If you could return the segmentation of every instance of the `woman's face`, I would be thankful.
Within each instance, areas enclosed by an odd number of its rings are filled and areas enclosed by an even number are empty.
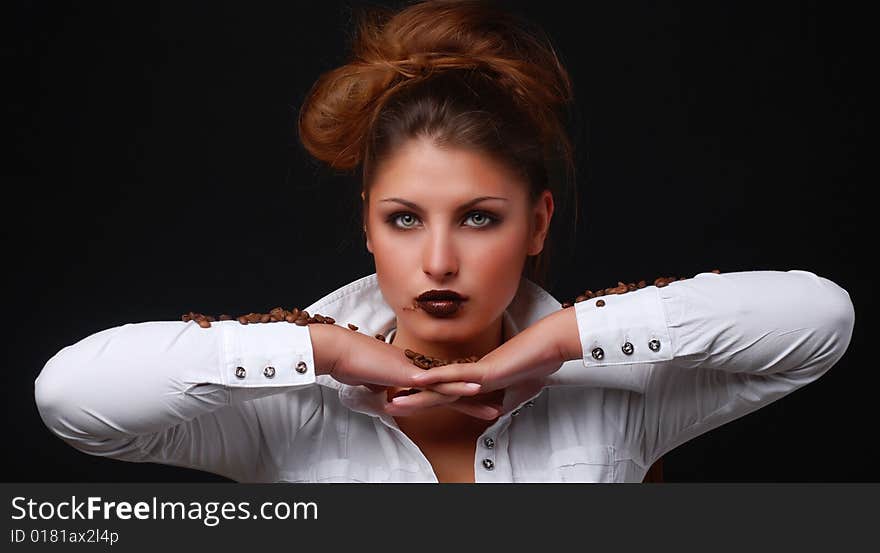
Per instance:
[[[372,185],[366,217],[367,247],[374,257],[380,289],[397,316],[397,325],[425,342],[449,342],[466,341],[498,319],[514,297],[527,256],[537,254],[542,250],[553,209],[552,194],[546,190],[535,206],[529,202],[527,184],[506,168],[483,154],[460,149],[440,149],[427,139],[411,141],[378,168]],[[452,316],[436,317],[414,306],[415,297],[430,289],[451,289],[468,298]]]

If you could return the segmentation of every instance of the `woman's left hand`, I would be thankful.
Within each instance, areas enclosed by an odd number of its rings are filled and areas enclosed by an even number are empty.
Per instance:
[[[435,367],[412,377],[412,387],[419,388],[445,382],[473,382],[481,385],[481,395],[527,381],[538,382],[558,370],[563,362],[581,357],[581,345],[574,308],[567,308],[549,315],[519,333],[474,363],[459,363]],[[416,410],[445,403],[434,394],[420,392],[396,398],[388,405],[387,411],[395,415],[406,415]]]

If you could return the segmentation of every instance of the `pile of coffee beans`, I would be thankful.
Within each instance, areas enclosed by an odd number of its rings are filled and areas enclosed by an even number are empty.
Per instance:
[[[454,363],[471,363],[476,362],[481,358],[478,356],[472,356],[450,360],[439,359],[421,354],[409,349],[405,349],[405,355],[412,360],[413,364],[423,369],[429,369],[434,367],[446,365]]]
[[[313,316],[306,311],[295,308],[289,311],[277,306],[268,313],[259,313],[253,312],[235,317],[240,324],[265,323],[286,321],[301,326],[317,323],[324,324],[335,324],[335,319],[317,314]],[[214,320],[233,320],[231,316],[224,314],[216,317],[190,311],[182,315],[181,319],[183,322],[194,321],[202,328],[209,328]]]
[[[561,306],[564,309],[572,306],[576,303],[597,297],[615,294],[622,294],[646,287],[648,285],[644,279],[636,283],[626,283],[618,281],[617,286],[601,289],[594,292],[590,290],[586,290],[572,301],[562,303]],[[685,277],[668,276],[670,277],[658,277],[653,281],[653,285],[659,288],[664,287],[677,280],[685,280]],[[599,299],[596,303],[597,308],[605,305],[604,300]],[[720,274],[720,269],[714,269],[710,272]]]

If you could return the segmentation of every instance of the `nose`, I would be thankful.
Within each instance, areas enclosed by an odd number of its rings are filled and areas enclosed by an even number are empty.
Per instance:
[[[453,239],[449,232],[442,229],[435,229],[427,234],[426,242],[423,248],[423,270],[429,276],[436,279],[442,279],[446,277],[454,275],[458,272],[458,257]]]

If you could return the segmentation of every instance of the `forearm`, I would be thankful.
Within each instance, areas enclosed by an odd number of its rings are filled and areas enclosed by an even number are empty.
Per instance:
[[[216,323],[210,328],[201,328],[194,322],[158,321],[124,325],[99,332],[62,349],[48,361],[35,382],[35,399],[41,416],[48,427],[59,436],[71,442],[91,442],[152,434],[234,403],[314,384],[315,375],[313,355],[307,328],[290,325],[243,325],[230,321]]]
[[[566,361],[581,359],[582,363],[568,363],[553,379],[568,384],[601,382],[606,375],[613,381],[625,382],[632,389],[643,389],[650,365],[669,361],[682,368],[701,368],[769,374],[785,371],[821,372],[836,361],[847,347],[852,331],[854,312],[848,293],[833,282],[806,271],[752,271],[720,274],[705,273],[661,287],[650,286],[627,293],[582,301],[551,316],[556,322],[557,347]]]

